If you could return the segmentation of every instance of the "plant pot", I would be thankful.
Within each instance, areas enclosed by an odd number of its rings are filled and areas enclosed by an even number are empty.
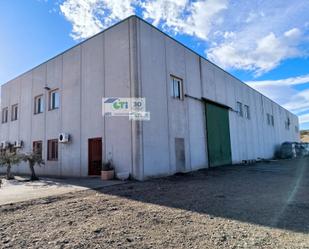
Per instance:
[[[110,180],[114,179],[114,170],[109,170],[107,171],[101,171],[101,179],[104,180]]]

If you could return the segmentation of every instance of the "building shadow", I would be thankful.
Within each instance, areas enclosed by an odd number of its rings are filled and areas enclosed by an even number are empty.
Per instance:
[[[132,182],[124,185],[114,186],[97,190],[102,193],[109,195],[117,196],[141,202],[196,212],[202,214],[206,214],[215,217],[220,217],[265,226],[305,233],[309,233],[309,180],[308,159],[285,161],[266,163],[261,163],[250,166],[229,166],[199,171],[182,175],[177,175],[170,177],[142,182]]]
[[[140,182],[134,181],[123,182],[119,181],[102,181],[98,178],[44,178],[43,185],[65,187],[76,186],[97,191],[104,194],[141,202],[151,204],[184,210],[197,213],[254,224],[308,234],[309,231],[309,158],[299,159],[300,160],[280,161],[243,166],[239,165],[227,166],[201,170],[194,172]],[[43,202],[49,203],[58,200],[59,196],[44,197]],[[29,182],[33,186],[39,183]]]

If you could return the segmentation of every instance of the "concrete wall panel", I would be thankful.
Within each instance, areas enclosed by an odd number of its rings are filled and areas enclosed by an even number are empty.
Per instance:
[[[61,131],[70,134],[71,142],[67,144],[59,144],[59,150],[61,153],[61,171],[63,175],[81,175],[81,163],[80,159],[81,151],[81,46],[77,46],[63,55],[63,78],[61,92]]]
[[[169,140],[167,94],[167,73],[165,65],[165,38],[161,34],[144,23],[140,23],[140,61],[142,89],[142,97],[146,97],[146,108],[150,113],[151,117],[150,121],[143,121],[144,167],[144,174],[147,176],[168,175],[170,173],[169,160],[170,153],[169,150]]]
[[[81,164],[82,176],[88,176],[88,139],[91,138],[101,137],[103,145],[105,144],[104,135],[104,119],[102,115],[102,98],[104,95],[104,66],[103,61],[104,57],[103,50],[103,34],[102,34],[95,37],[82,45],[82,88],[81,111],[82,115],[81,122]],[[104,155],[104,148],[101,154]]]
[[[104,80],[105,84],[104,89],[105,97],[131,97],[130,86],[130,55],[129,51],[130,47],[129,40],[129,25],[127,20],[111,29],[107,30],[104,34],[104,66],[105,78]],[[105,117],[105,158],[113,157],[112,158],[116,167],[116,172],[132,172],[132,162],[131,139],[131,122],[128,117]]]

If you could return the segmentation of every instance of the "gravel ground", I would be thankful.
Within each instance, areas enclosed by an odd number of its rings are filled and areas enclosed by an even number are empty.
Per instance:
[[[0,248],[309,248],[309,159],[294,161],[287,161],[259,164],[252,166],[231,166],[143,182],[132,182],[122,185],[107,187],[96,191],[90,190],[14,204],[0,207]]]

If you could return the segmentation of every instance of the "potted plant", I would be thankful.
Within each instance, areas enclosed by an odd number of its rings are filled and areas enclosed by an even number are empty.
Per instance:
[[[110,180],[114,178],[114,168],[111,160],[110,160],[106,162],[105,161],[102,165],[101,172],[101,179],[104,180]]]

